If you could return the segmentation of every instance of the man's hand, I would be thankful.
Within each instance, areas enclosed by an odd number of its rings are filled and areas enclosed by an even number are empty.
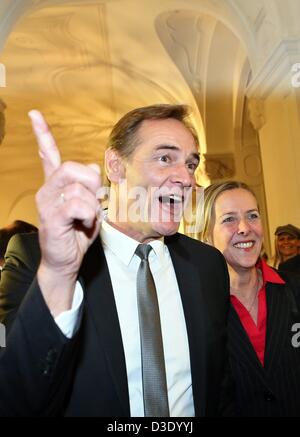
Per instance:
[[[53,137],[42,115],[38,111],[32,110],[29,114],[39,147],[39,154],[42,161],[45,177],[45,182],[36,195],[36,201],[40,219],[39,236],[41,251],[41,261],[37,275],[38,281],[45,300],[54,318],[62,312],[71,308],[74,290],[78,272],[84,256],[87,250],[99,232],[100,224],[98,218],[100,206],[96,194],[101,185],[99,166],[95,164],[85,165],[74,162],[61,163],[61,157]]]

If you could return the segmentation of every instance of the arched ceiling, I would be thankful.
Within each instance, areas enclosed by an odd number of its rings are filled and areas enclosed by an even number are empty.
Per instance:
[[[232,151],[234,147],[234,123],[237,94],[235,88],[239,86],[241,70],[247,61],[247,56],[240,42],[232,32],[218,19],[210,15],[198,13],[193,10],[179,10],[166,12],[158,16],[155,23],[158,34],[163,44],[174,63],[178,67],[192,92],[201,115],[206,138],[202,143],[202,151],[213,153]]]
[[[245,65],[254,72],[271,44],[268,32],[276,37],[280,32],[277,1],[268,9],[267,0],[246,1],[242,0],[86,0],[69,1],[47,0],[0,0],[0,43],[3,48],[0,61],[6,67],[7,87],[1,89],[1,97],[6,104],[6,136],[0,150],[0,185],[9,189],[1,191],[0,227],[13,219],[21,203],[34,207],[33,194],[42,183],[42,174],[36,150],[36,145],[26,113],[34,107],[44,112],[56,137],[64,159],[102,163],[103,149],[110,128],[121,115],[134,107],[160,102],[186,102],[194,108],[194,116],[202,141],[202,148],[206,150],[206,140],[211,151],[232,150],[234,138],[233,128],[237,114],[237,105],[241,73],[245,74]],[[261,52],[255,53],[257,41],[261,44]]]

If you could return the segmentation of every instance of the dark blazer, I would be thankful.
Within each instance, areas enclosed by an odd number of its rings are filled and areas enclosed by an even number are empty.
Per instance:
[[[229,315],[229,342],[230,362],[237,398],[238,409],[241,416],[263,417],[290,416],[300,416],[300,339],[298,347],[293,347],[292,338],[297,332],[291,330],[293,325],[300,322],[299,310],[300,306],[300,280],[285,275],[286,285],[267,283],[266,289],[267,307],[267,326],[265,360],[264,367],[261,365],[235,310],[231,307]]]
[[[83,287],[85,296],[80,329],[72,340],[67,340],[55,324],[44,302],[35,277],[40,257],[37,236],[32,234],[14,236],[9,245],[0,286],[0,311],[1,319],[11,331],[8,339],[26,335],[27,341],[22,362],[24,376],[18,379],[28,381],[28,393],[29,405],[25,414],[47,414],[73,416],[130,416],[128,388],[125,360],[117,311],[107,264],[99,237],[87,252],[80,270],[79,279]],[[165,239],[169,249],[175,270],[181,295],[189,342],[193,392],[196,416],[214,416],[231,414],[231,399],[227,368],[227,342],[226,321],[229,305],[229,285],[227,269],[223,256],[216,249],[182,235],[177,234]],[[39,339],[34,338],[36,346],[27,333],[34,329],[40,332]],[[38,393],[37,397],[43,409],[38,412],[35,388]],[[18,405],[17,414],[24,414]],[[19,382],[15,395],[21,390]],[[22,305],[16,317],[16,312],[22,301]],[[36,364],[31,368],[32,360]]]
[[[300,254],[291,258],[286,261],[279,264],[278,269],[279,271],[283,271],[300,274]]]

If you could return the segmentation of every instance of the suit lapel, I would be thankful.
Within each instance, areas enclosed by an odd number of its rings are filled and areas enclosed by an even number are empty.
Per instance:
[[[235,310],[231,305],[230,307],[228,323],[228,327],[229,349],[230,355],[235,362],[244,362],[247,367],[252,369],[252,373],[256,375],[261,381],[266,386],[266,375],[265,368],[261,364],[253,347],[246,332],[243,327],[238,315]]]
[[[99,340],[104,351],[112,378],[121,403],[124,409],[125,415],[130,416],[129,398],[127,377],[125,359],[121,334],[116,305],[113,292],[112,285],[106,260],[102,246],[99,238],[97,238],[86,255],[80,273],[80,281],[84,287],[88,310],[88,317],[92,316]]]
[[[180,291],[186,323],[189,344],[191,369],[195,410],[196,416],[205,416],[207,412],[208,398],[208,392],[207,381],[209,376],[208,359],[216,351],[210,351],[208,346],[210,337],[212,335],[210,318],[208,312],[209,290],[203,286],[199,271],[199,266],[195,266],[189,252],[187,252],[178,235],[164,239],[169,249]],[[102,246],[99,238],[93,243],[85,258],[80,273],[80,280],[84,288],[88,307],[88,312],[93,319],[100,343],[104,351],[112,378],[121,403],[127,416],[130,414],[128,386],[125,359],[119,322],[108,268]]]
[[[291,331],[291,326],[288,326],[289,320],[289,309],[288,300],[286,297],[286,291],[283,285],[268,283],[266,291],[268,313],[267,322],[266,352],[265,353],[265,370],[271,373],[273,368],[277,365],[278,359],[284,348],[288,330]]]
[[[230,354],[236,362],[243,361],[260,379],[263,384],[268,386],[268,375],[272,373],[278,362],[280,355],[285,347],[286,335],[287,330],[292,328],[288,326],[289,318],[289,309],[287,301],[284,297],[285,291],[281,284],[277,284],[267,283],[266,289],[267,309],[267,318],[266,341],[264,367],[262,367],[251,343],[243,327],[235,310],[231,307],[229,315],[229,342]]]
[[[203,291],[201,287],[201,282],[198,271],[190,259],[190,255],[185,249],[183,245],[178,242],[178,233],[175,236],[166,238],[166,243],[169,249],[175,272],[181,296],[185,318],[189,344],[194,403],[196,416],[204,416],[206,411],[207,401],[207,347],[208,332],[207,313],[203,310],[207,307],[204,301]]]

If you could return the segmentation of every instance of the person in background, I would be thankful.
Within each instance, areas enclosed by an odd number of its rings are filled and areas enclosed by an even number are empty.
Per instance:
[[[300,275],[300,254],[299,254],[295,256],[282,263],[279,264],[278,270],[282,272],[288,272],[292,274],[295,274]]]
[[[282,263],[284,263],[288,260],[294,257],[299,254],[300,238],[300,230],[295,226],[291,224],[281,226],[277,227],[275,231],[275,257],[273,266],[278,269],[281,270]]]
[[[20,233],[24,233],[37,232],[38,228],[31,224],[27,222],[20,220],[16,220],[9,225],[5,227],[0,229],[0,278],[1,276],[1,271],[3,267],[5,260],[5,254],[10,238],[14,235]]]
[[[300,416],[300,351],[295,332],[295,327],[299,326],[300,290],[300,280],[290,280],[287,276],[283,276],[267,265],[265,261],[260,257],[263,240],[263,229],[257,200],[251,189],[243,182],[229,181],[224,183],[214,184],[206,188],[204,194],[204,225],[200,238],[205,242],[212,245],[221,251],[227,262],[230,278],[231,309],[229,315],[228,328],[230,365],[235,388],[237,415],[254,417],[263,416],[273,417],[280,416]]]
[[[26,415],[32,410],[44,415],[125,417],[132,416],[165,416],[178,417],[230,415],[232,411],[231,392],[228,363],[226,321],[229,307],[229,277],[224,257],[214,248],[177,233],[185,202],[195,185],[195,172],[199,162],[198,138],[188,121],[188,108],[182,105],[154,105],[134,110],[122,117],[112,130],[105,156],[106,171],[111,184],[107,214],[102,221],[98,198],[101,182],[98,165],[94,164],[85,165],[74,162],[61,163],[60,153],[45,121],[38,111],[30,112],[45,175],[45,182],[36,196],[40,220],[39,235],[15,236],[8,248],[6,266],[0,288],[4,313],[3,322],[12,325],[7,342],[9,351],[14,347],[23,356],[13,381],[15,389],[10,404],[9,415]],[[143,195],[138,214],[134,208],[136,200],[132,195],[138,188]],[[2,401],[0,389],[0,414],[7,414],[7,402]],[[39,334],[40,341],[32,340],[31,330]]]
[[[280,226],[276,229],[275,234],[275,263],[277,262],[277,267],[279,271],[286,271],[292,273],[300,274],[300,256],[299,252],[300,244],[300,229],[293,225],[289,224],[288,225]]]

